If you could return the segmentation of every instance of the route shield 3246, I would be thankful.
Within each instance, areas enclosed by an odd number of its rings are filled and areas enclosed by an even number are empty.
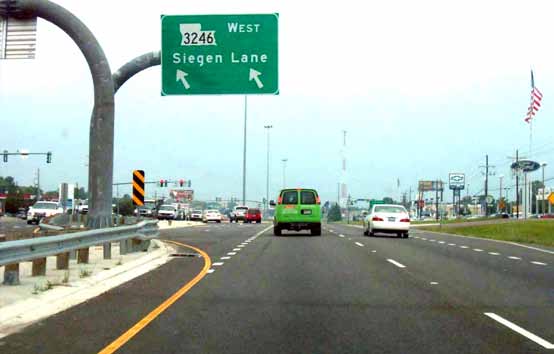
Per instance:
[[[162,72],[162,95],[223,94],[278,94],[278,14],[260,14],[256,15],[165,15],[161,16],[162,40],[161,60]]]

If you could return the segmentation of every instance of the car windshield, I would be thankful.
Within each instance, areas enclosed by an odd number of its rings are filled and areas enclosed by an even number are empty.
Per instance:
[[[251,214],[259,214],[260,212],[260,210],[258,209],[248,209],[248,213]]]
[[[201,214],[202,212],[202,210],[194,210],[193,213],[197,214]]]
[[[207,210],[206,213],[219,213],[219,211],[217,210]]]
[[[176,209],[172,206],[162,206],[161,205],[160,210],[167,211],[173,211]]]
[[[374,212],[377,213],[407,213],[406,209],[404,207],[400,206],[377,206],[374,208]]]
[[[39,203],[41,202],[37,203],[32,207],[35,209],[57,209],[58,207],[58,205],[54,203]]]

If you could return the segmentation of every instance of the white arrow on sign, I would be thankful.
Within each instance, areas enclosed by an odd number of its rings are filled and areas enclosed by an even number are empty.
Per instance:
[[[181,81],[183,85],[186,90],[190,89],[190,86],[187,80],[186,81],[186,76],[188,76],[189,75],[185,72],[181,70],[177,69],[176,76],[176,81]]]
[[[258,71],[251,68],[250,67],[249,76],[249,81],[250,81],[254,80],[256,83],[259,89],[263,88],[263,84],[259,78],[259,74],[260,76],[262,73]]]

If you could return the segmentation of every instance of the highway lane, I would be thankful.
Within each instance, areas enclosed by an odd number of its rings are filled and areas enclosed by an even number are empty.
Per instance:
[[[145,352],[145,348],[171,353],[187,352],[232,353],[256,352],[279,353],[378,352],[465,353],[469,352],[490,353],[537,353],[543,349],[521,336],[506,330],[484,315],[479,308],[460,305],[459,300],[441,292],[437,287],[412,276],[380,255],[373,253],[360,242],[348,243],[332,233],[326,232],[321,238],[294,234],[289,237],[274,237],[268,231],[244,247],[239,257],[223,261],[199,286],[192,289],[185,301],[140,333],[121,350],[125,353]]]
[[[36,227],[35,225],[28,225],[26,221],[18,218],[7,216],[2,216],[0,219],[0,234],[6,235],[15,232],[19,232],[32,229]]]
[[[20,332],[0,339],[0,353],[96,353],[115,339],[196,276],[203,267],[203,258],[193,257],[175,258],[175,259],[148,273],[111,290],[100,296],[30,326]],[[268,225],[225,225],[211,224],[204,226],[166,230],[161,232],[161,236],[168,239],[178,238],[185,243],[194,243],[211,254],[218,255],[226,251],[228,247],[253,235]],[[192,252],[187,248],[178,248],[183,252]]]
[[[494,256],[471,250],[437,243],[414,238],[406,240],[362,237],[360,229],[337,225],[326,225],[322,237],[294,233],[287,237],[274,237],[270,230],[256,237],[267,225],[234,225],[223,224],[166,231],[164,237],[200,247],[209,253],[213,263],[212,272],[168,309],[120,348],[121,353],[238,353],[253,352],[280,353],[379,352],[402,353],[529,353],[552,352],[485,315],[489,311],[510,320],[552,342],[552,309],[548,288],[552,286],[551,265],[520,264],[522,274]],[[90,301],[37,324],[20,333],[1,339],[0,350],[12,353],[96,352],[110,343],[195,275],[203,266],[199,258],[175,259],[156,270]],[[525,274],[533,277],[525,282]]]
[[[410,239],[398,239],[392,236],[382,235],[375,237],[363,236],[362,229],[340,225],[327,225],[338,238],[354,244],[359,243],[388,259],[393,258],[405,266],[405,273],[423,282],[434,283],[437,290],[463,307],[472,307],[484,313],[496,313],[554,344],[554,251],[549,247],[533,246],[529,248],[483,239],[471,238],[412,230]]]

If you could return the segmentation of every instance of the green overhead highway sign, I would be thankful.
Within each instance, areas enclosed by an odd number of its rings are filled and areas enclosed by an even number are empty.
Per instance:
[[[162,72],[162,95],[229,94],[278,94],[278,14],[260,14],[252,15],[161,15],[162,41],[161,60]]]

